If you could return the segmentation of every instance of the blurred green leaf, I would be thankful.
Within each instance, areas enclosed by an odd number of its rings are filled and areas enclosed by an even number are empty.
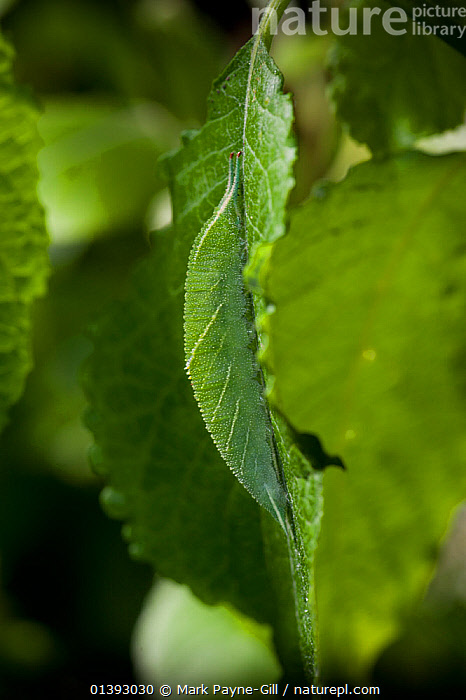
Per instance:
[[[143,103],[120,109],[112,103],[81,99],[48,102],[39,126],[46,145],[38,156],[41,173],[40,192],[45,205],[52,242],[63,244],[84,241],[99,234],[120,232],[129,229],[142,229],[148,206],[153,196],[163,185],[156,168],[157,158],[176,142],[179,128],[175,119],[157,104]]]
[[[31,305],[35,298],[44,292],[48,269],[47,248],[48,238],[45,230],[43,212],[37,198],[36,191],[38,177],[36,159],[39,143],[36,126],[37,115],[30,98],[13,83],[11,72],[12,50],[0,37],[0,199],[1,204],[0,239],[0,429],[4,426],[9,405],[17,400],[22,392],[25,378],[32,365],[30,342]]]
[[[371,33],[359,32],[338,37],[331,56],[330,66],[333,76],[331,91],[337,107],[338,116],[348,125],[351,135],[357,140],[368,145],[374,153],[397,151],[411,146],[416,139],[456,127],[463,121],[466,104],[466,58],[435,36],[412,35],[412,22],[392,25],[398,31],[406,28],[406,34],[394,35],[387,32],[382,24],[382,16],[390,7],[382,0],[357,0],[349,5],[357,8],[358,20],[361,25],[363,8],[380,8],[383,12],[371,18]]]
[[[269,345],[266,356],[275,378],[272,397],[297,429],[318,434],[328,452],[342,456],[348,471],[326,470],[324,477],[324,514],[317,556],[316,584],[323,673],[344,678],[361,678],[383,646],[396,635],[402,620],[422,595],[433,569],[436,553],[453,507],[466,496],[464,423],[465,303],[464,190],[466,183],[466,157],[462,155],[435,157],[412,153],[386,162],[372,161],[355,167],[341,184],[317,189],[313,198],[293,215],[289,234],[275,245],[268,265],[267,292],[277,309],[268,318]]]
[[[187,587],[178,585],[168,579],[156,582],[146,601],[136,626],[133,638],[133,658],[145,683],[166,683],[175,685],[179,683],[193,685],[216,683],[223,685],[259,685],[265,681],[271,683],[280,680],[281,670],[273,651],[271,629],[252,620],[225,606],[206,606],[197,599]]]

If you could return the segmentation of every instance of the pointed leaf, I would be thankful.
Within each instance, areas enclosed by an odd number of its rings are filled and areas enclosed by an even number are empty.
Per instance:
[[[209,100],[209,118],[202,130],[184,135],[184,147],[166,159],[174,209],[174,231],[156,243],[151,271],[138,271],[130,300],[107,323],[101,323],[95,334],[96,349],[87,368],[87,391],[93,407],[88,419],[96,438],[98,467],[112,486],[108,499],[114,512],[132,524],[125,530],[134,550],[157,565],[162,572],[192,586],[203,599],[212,602],[223,597],[259,619],[273,620],[279,635],[285,630],[287,639],[278,641],[289,668],[302,668],[296,652],[296,613],[290,605],[276,606],[275,594],[283,600],[295,591],[298,600],[301,643],[309,674],[313,673],[314,652],[313,629],[312,555],[317,530],[320,514],[320,475],[303,483],[317,496],[297,519],[295,535],[287,527],[293,554],[282,557],[284,535],[267,537],[267,562],[274,569],[271,584],[264,584],[262,537],[258,530],[259,517],[269,524],[270,516],[264,512],[260,517],[256,503],[236,481],[221,459],[207,431],[203,430],[200,415],[194,416],[192,390],[182,372],[183,291],[190,247],[218,205],[227,184],[228,154],[243,150],[241,179],[243,191],[242,218],[249,256],[254,252],[259,240],[274,240],[284,232],[284,207],[292,182],[291,167],[295,152],[290,140],[292,115],[291,100],[281,92],[282,78],[258,37],[243,47],[213,87]],[[290,445],[285,423],[280,431],[280,417],[274,417],[267,430],[273,431],[285,472],[293,469],[302,477],[300,454],[290,460]],[[220,556],[228,562],[214,579],[210,562]],[[254,292],[254,317],[260,313],[264,302]],[[306,538],[299,531],[301,517],[313,530]],[[225,529],[238,534],[238,538],[225,540]],[[255,349],[250,347],[249,358],[256,368]],[[238,269],[234,283],[244,287]],[[186,482],[191,486],[180,491],[175,485]],[[115,413],[115,395],[123,397]],[[291,580],[290,563],[298,582]],[[268,484],[277,472],[268,472]],[[175,524],[170,520],[173,510],[177,516]],[[303,484],[291,487],[292,493]],[[229,490],[236,494],[233,503]]]

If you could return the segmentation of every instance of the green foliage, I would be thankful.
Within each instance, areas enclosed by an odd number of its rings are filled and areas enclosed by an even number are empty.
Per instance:
[[[314,563],[317,555],[317,594],[323,674],[357,680],[366,677],[379,652],[397,635],[425,589],[452,509],[465,494],[461,416],[464,394],[459,375],[464,359],[464,338],[459,330],[464,306],[464,254],[460,245],[464,156],[434,158],[412,152],[358,166],[341,184],[317,189],[312,199],[292,215],[289,235],[284,238],[286,201],[292,184],[291,102],[282,92],[282,79],[259,35],[246,43],[215,82],[208,98],[208,118],[203,128],[184,134],[182,148],[164,159],[173,202],[173,227],[153,237],[154,251],[135,271],[127,300],[118,303],[93,327],[94,348],[83,377],[91,406],[86,417],[96,442],[92,452],[95,470],[107,480],[102,499],[109,514],[127,521],[123,531],[134,555],[151,562],[159,573],[186,584],[206,602],[228,601],[247,614],[274,625],[275,641],[287,675],[315,674],[316,634]],[[463,57],[434,39],[389,36],[375,21],[373,34],[340,37],[334,52],[334,92],[340,115],[355,136],[379,155],[407,149],[420,137],[458,125],[464,111]],[[222,461],[206,431],[183,370],[183,295],[188,268],[185,322],[188,367],[201,411],[225,461],[263,506],[267,483],[286,488],[286,496],[277,509],[287,537],[238,483]],[[257,350],[273,408],[262,409],[263,385],[256,383],[254,396],[236,385],[239,396],[227,394],[231,353],[240,345],[248,352],[240,367],[257,369],[253,353]],[[250,426],[273,454],[260,477],[241,459]],[[239,398],[250,398],[236,445],[231,439]],[[227,180],[228,156],[243,152],[237,175]],[[221,425],[215,425],[216,408],[227,395],[229,404]],[[214,366],[216,387],[213,398],[202,390]],[[199,340],[210,340],[202,365],[197,366]],[[345,464],[347,470],[314,471],[313,467]],[[217,316],[224,304],[229,312],[220,327]],[[240,267],[250,260],[244,288]],[[407,56],[420,70],[406,72]],[[320,531],[324,485],[325,511]],[[266,415],[265,429],[257,415]]]
[[[325,508],[317,556],[317,592],[322,658],[326,671],[357,678],[364,674],[378,652],[396,633],[405,614],[419,601],[431,574],[439,542],[445,532],[452,508],[466,496],[464,428],[464,326],[466,263],[464,243],[462,194],[466,184],[466,155],[432,157],[413,153],[386,161],[366,163],[356,167],[341,184],[318,188],[310,201],[292,215],[289,234],[275,245],[267,266],[266,289],[276,308],[268,320],[269,346],[265,357],[275,377],[272,398],[300,431],[316,431],[329,453],[341,455],[348,471],[330,470],[324,476]]]
[[[380,0],[359,0],[349,5],[357,8],[360,18],[364,8],[381,7],[382,13],[371,18],[371,33],[365,34],[360,29],[357,33],[338,37],[332,52],[330,67],[333,75],[332,96],[336,103],[338,116],[348,124],[351,135],[359,141],[367,144],[374,153],[393,152],[412,147],[416,139],[453,128],[462,122],[466,105],[466,58],[435,36],[412,35],[411,22],[406,25],[392,24],[397,31],[408,28],[404,35],[392,35],[382,27],[382,15],[388,8],[387,3]]]
[[[373,673],[389,684],[396,668],[407,685],[426,687],[449,672],[461,675],[465,599],[456,577],[438,574],[429,585],[453,509],[465,497],[464,388],[464,153],[434,158],[412,151],[420,137],[458,126],[464,115],[464,56],[435,37],[387,34],[375,16],[371,35],[305,37],[292,63],[313,85],[311,92],[294,92],[303,112],[297,122],[301,159],[296,175],[300,201],[317,173],[343,173],[348,165],[344,147],[330,167],[334,136],[323,88],[327,78],[320,59],[332,40],[332,91],[341,123],[376,155],[338,184],[317,187],[307,204],[291,213],[289,235],[283,237],[295,155],[292,102],[282,91],[283,77],[270,57],[267,21],[212,84],[204,127],[184,134],[181,149],[163,158],[173,202],[173,226],[152,236],[150,254],[134,271],[125,297],[99,316],[90,329],[94,349],[81,374],[89,403],[86,420],[96,440],[91,452],[95,471],[105,485],[101,499],[108,514],[124,521],[123,534],[134,557],[149,562],[157,573],[187,585],[207,604],[224,603],[233,612],[202,610],[211,620],[208,644],[221,651],[215,634],[230,635],[238,652],[245,627],[260,636],[266,662],[278,673],[271,649],[271,635],[287,680],[315,676],[318,637],[324,678],[361,681]],[[172,145],[181,118],[196,126],[204,118],[206,93],[220,54],[221,45],[186,3],[95,4],[37,0],[35,13],[23,15],[19,69],[46,96],[40,190],[50,214],[55,269],[49,299],[38,307],[35,372],[2,440],[1,527],[2,571],[0,665],[45,668],[58,662],[64,639],[52,624],[25,624],[31,645],[21,645],[21,625],[9,611],[12,581],[36,582],[33,568],[16,570],[16,550],[43,563],[39,543],[57,532],[56,520],[68,523],[49,558],[63,566],[63,552],[76,552],[71,518],[81,500],[79,566],[92,575],[80,604],[89,614],[81,629],[87,644],[93,619],[104,642],[125,639],[150,570],[132,576],[99,530],[98,512],[91,518],[92,475],[83,475],[83,432],[76,426],[83,401],[73,375],[88,345],[79,333],[99,306],[115,296],[130,265],[143,251],[151,199],[163,186],[154,159]],[[34,106],[10,79],[11,51],[0,45],[2,223],[0,237],[0,428],[9,405],[20,395],[29,364],[30,305],[44,289],[47,268],[43,216],[35,196],[37,147]],[[207,403],[202,391],[216,365],[215,407],[225,399],[228,374],[238,344],[244,352],[231,372],[253,380],[253,392],[234,384],[222,426],[209,426],[226,464],[202,422]],[[191,352],[222,302],[230,311],[210,339],[205,366],[190,364],[192,388],[184,370],[183,315],[186,288],[187,346]],[[258,476],[253,458],[242,464],[242,442],[251,430],[268,455]],[[196,622],[194,618],[179,632],[183,609],[167,622],[175,646]],[[248,401],[234,451],[230,437],[239,399]],[[73,486],[57,485],[57,476],[90,489],[85,499],[69,500]],[[227,180],[228,156],[242,150],[235,182]],[[278,509],[263,509],[266,491],[272,483],[280,497]],[[114,602],[108,595],[107,574],[122,584]],[[11,606],[38,621],[37,608]],[[280,14],[287,0],[273,0]],[[249,623],[238,611],[266,625]],[[89,597],[100,610],[92,615]]]
[[[243,146],[245,200],[251,191],[245,211],[245,225],[250,247],[256,245],[259,230],[270,240],[283,233],[284,204],[291,182],[289,170],[295,150],[289,145],[290,103],[280,92],[281,78],[261,42],[251,41],[242,49],[213,87],[210,99],[210,119],[201,131],[186,135],[184,148],[166,161],[173,196],[175,231],[156,237],[152,264],[139,269],[130,299],[96,328],[94,339],[96,349],[87,366],[85,383],[92,407],[87,419],[98,445],[95,462],[98,472],[105,475],[112,488],[104,492],[108,510],[132,523],[124,531],[132,543],[132,551],[153,562],[159,572],[189,584],[204,601],[228,600],[260,620],[275,621],[279,634],[287,638],[281,642],[284,657],[291,657],[288,667],[301,668],[296,653],[294,610],[282,620],[282,608],[276,609],[275,595],[287,598],[292,593],[288,555],[280,567],[273,570],[275,592],[267,582],[258,509],[225,469],[200,421],[187,380],[182,375],[182,338],[183,283],[190,247],[201,220],[211,215],[216,192],[225,187],[227,155]],[[308,553],[302,546],[296,557],[303,557],[299,587],[302,610],[312,607],[308,576]],[[282,546],[271,533],[268,539],[267,554],[269,562],[283,558]],[[303,639],[309,664],[313,663],[313,637],[308,629]],[[213,572],[211,561],[224,561],[220,572]],[[229,128],[225,137],[224,115],[228,115]],[[265,140],[266,129],[270,129],[275,138]],[[172,517],[183,508],[183,519]],[[280,436],[281,453],[288,454]],[[193,508],[186,510],[186,498]],[[166,288],[173,290],[167,300]],[[189,482],[181,491],[179,483]]]
[[[120,232],[140,226],[145,219],[150,202],[162,186],[162,179],[154,166],[158,156],[176,143],[176,121],[159,105],[147,102],[124,107],[109,101],[68,99],[47,101],[39,126],[45,146],[38,157],[41,174],[40,193],[49,213],[47,222],[52,241],[66,244],[87,241],[98,235]]]
[[[37,199],[36,190],[38,178],[36,160],[39,145],[36,127],[37,115],[29,97],[14,84],[11,73],[12,49],[0,38],[0,195],[1,207],[0,232],[0,429],[5,425],[9,405],[16,401],[22,393],[25,378],[32,365],[30,342],[31,305],[35,298],[44,292],[48,266],[46,249],[48,240],[45,232],[43,211]]]
[[[258,507],[225,466],[204,426],[184,371],[182,328],[182,296],[167,296],[167,271],[171,259],[174,242],[171,230],[155,237],[152,255],[136,269],[127,299],[117,304],[94,328],[93,337],[95,348],[84,373],[85,384],[92,408],[87,415],[87,423],[94,433],[97,446],[92,453],[94,468],[110,484],[103,493],[104,506],[111,515],[129,520],[123,532],[133,555],[151,562],[159,573],[189,585],[200,598],[210,603],[228,601],[262,621],[272,617],[272,599],[263,593],[270,589],[260,542],[260,523]]]

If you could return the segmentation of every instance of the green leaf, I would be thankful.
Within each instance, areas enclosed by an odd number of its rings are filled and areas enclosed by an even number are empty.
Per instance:
[[[290,136],[292,116],[291,100],[281,92],[282,78],[261,41],[257,37],[244,46],[215,83],[209,98],[209,120],[201,130],[184,135],[184,147],[164,160],[171,186],[174,215],[174,230],[157,239],[153,257],[135,275],[129,299],[97,325],[94,335],[96,349],[88,364],[85,381],[91,404],[88,420],[98,446],[94,451],[96,466],[110,485],[105,497],[108,509],[131,524],[124,529],[134,551],[154,564],[161,573],[191,586],[195,593],[208,602],[227,600],[257,619],[273,621],[277,636],[277,643],[289,673],[302,673],[297,640],[293,590],[299,599],[302,650],[309,673],[313,673],[314,654],[311,577],[313,549],[308,552],[298,518],[312,522],[314,546],[320,513],[320,475],[305,482],[305,491],[310,491],[314,499],[297,519],[290,557],[283,534],[275,531],[269,515],[262,511],[227,469],[204,427],[183,368],[183,289],[189,253],[195,237],[210,218],[227,185],[227,165],[230,152],[243,151],[244,224],[250,254],[261,240],[273,241],[284,232],[284,206],[293,181],[290,172],[295,153]],[[287,429],[283,419],[274,417],[274,429],[285,470],[295,469],[302,483],[301,455],[289,461]],[[266,556],[271,578],[266,572],[260,522],[266,533]],[[256,315],[261,308],[261,299],[255,293]],[[222,561],[221,571],[212,569],[212,562]],[[291,499],[301,486],[290,486]],[[297,581],[292,581],[290,565]]]
[[[466,156],[460,155],[433,157],[412,153],[384,162],[372,161],[355,167],[342,183],[317,189],[313,198],[293,215],[289,234],[275,245],[267,266],[266,289],[276,308],[267,320],[269,342],[266,358],[275,378],[272,398],[298,430],[317,434],[326,450],[343,458],[347,471],[328,469],[324,475],[325,508],[317,557],[317,598],[323,670],[328,675],[360,679],[423,593],[435,562],[435,555],[452,510],[466,495],[464,420],[465,301],[464,190],[466,183]]]
[[[185,147],[166,163],[172,180],[172,195],[175,221],[179,235],[179,251],[183,251],[211,214],[215,204],[219,202],[226,185],[225,164],[231,152],[243,150],[243,171],[244,221],[249,256],[253,256],[259,241],[273,241],[284,233],[284,207],[291,183],[290,168],[294,155],[289,133],[292,115],[289,97],[281,94],[282,79],[261,42],[255,38],[243,47],[219,80],[215,82],[209,100],[209,120],[202,130],[185,138]],[[291,433],[280,416],[273,416],[269,430],[273,433],[288,491],[290,512],[287,522],[289,549],[286,557],[278,538],[270,536],[267,543],[268,564],[276,594],[281,602],[276,623],[279,637],[283,632],[287,642],[280,641],[283,659],[290,672],[299,674],[294,634],[291,630],[290,615],[298,622],[302,657],[309,677],[314,674],[315,646],[313,560],[321,512],[321,474],[314,474],[306,481],[303,477],[303,456],[294,448]],[[262,297],[254,293],[254,311],[257,320],[263,309]],[[291,593],[295,598],[296,611],[291,611],[287,598]],[[228,138],[225,138],[225,119],[222,114],[228,114]],[[225,386],[228,363],[224,367],[223,387]],[[180,279],[172,282],[174,289],[179,289]],[[268,471],[268,484],[274,477],[273,471]],[[309,474],[309,466],[306,462],[305,471]],[[229,331],[234,334],[234,323]],[[259,350],[262,341],[259,333]]]
[[[264,308],[261,294],[253,293],[254,312],[245,291],[244,307],[238,297],[233,303],[229,289],[214,301],[210,297],[235,279],[235,294],[242,285],[236,274],[243,245],[252,258],[259,242],[271,242],[284,233],[284,207],[291,183],[290,168],[294,155],[289,134],[292,114],[289,99],[281,94],[281,77],[261,42],[256,37],[243,48],[214,86],[210,99],[210,120],[200,132],[185,139],[185,147],[166,163],[171,174],[175,222],[180,233],[179,250],[184,249],[187,231],[200,232],[194,244],[187,280],[187,358],[189,366],[193,349],[207,331],[212,334],[204,365],[192,379],[206,422],[230,465],[257,498],[286,525],[289,548],[285,555],[282,542],[270,532],[266,519],[264,525],[268,564],[276,594],[280,602],[276,624],[279,637],[286,637],[286,643],[278,642],[289,673],[302,674],[296,651],[294,626],[297,620],[304,667],[309,677],[314,675],[315,647],[313,560],[321,513],[321,474],[310,474],[310,465],[293,444],[293,433],[279,415],[270,415],[263,426],[257,416],[262,416],[263,386],[258,385],[247,394],[253,402],[254,418],[246,412],[237,419],[242,427],[235,446],[236,455],[229,454],[238,400],[246,392],[236,387],[239,394],[229,396],[232,420],[225,411],[223,424],[211,425],[224,388],[229,386],[229,367],[235,361],[217,353],[224,336],[249,354],[249,360],[243,357],[242,380],[248,382],[255,367],[253,343],[247,341],[248,319],[260,316]],[[228,154],[242,149],[243,220],[235,238],[230,236],[236,227],[234,208],[222,211],[227,200],[223,199],[212,219],[201,228],[212,212],[212,202],[220,202],[221,192],[217,186],[219,157],[225,173]],[[254,464],[246,465],[250,473],[243,473],[242,455],[249,439],[249,425],[263,440],[259,451],[266,456],[259,479]],[[207,399],[200,389],[211,374],[209,367],[215,367],[216,396]],[[216,318],[220,303],[226,303],[227,323]],[[207,241],[208,249],[197,267],[196,256],[201,244]],[[289,502],[285,508],[280,488],[286,479]],[[228,115],[229,140],[225,138],[224,113]],[[268,489],[275,491],[272,508]],[[257,342],[261,351],[262,342],[260,329]],[[225,248],[228,239],[232,241],[232,248]],[[294,599],[294,611],[289,603],[290,596]],[[178,279],[172,285],[178,289]]]
[[[214,85],[210,99],[210,120],[200,132],[185,135],[185,147],[165,162],[170,176],[176,229],[157,237],[153,257],[135,273],[130,298],[94,328],[95,351],[88,363],[84,379],[91,406],[87,420],[97,443],[94,455],[97,470],[105,476],[112,489],[104,492],[108,510],[131,523],[125,530],[133,552],[152,562],[160,573],[189,585],[205,602],[230,601],[241,610],[261,620],[273,618],[273,600],[265,570],[258,507],[225,466],[204,427],[184,370],[183,331],[183,290],[189,251],[196,234],[211,214],[225,184],[228,156],[242,140],[245,94],[248,90],[250,61],[254,43],[243,48]],[[264,48],[258,47],[263,77],[262,89],[271,92],[282,80]],[[275,201],[285,200],[281,190],[283,173],[271,191],[278,191]],[[284,132],[281,116],[266,113],[270,121],[277,121],[279,134]],[[278,171],[289,168],[285,161],[277,162]],[[291,103],[284,97],[286,109],[291,120]],[[295,151],[289,147],[290,159]]]
[[[185,337],[186,365],[200,409],[209,431],[223,458],[239,480],[257,500],[278,521],[288,537],[289,555],[277,568],[291,573],[294,584],[294,594],[303,655],[308,673],[312,676],[314,664],[313,594],[312,589],[313,557],[321,512],[319,477],[310,478],[311,467],[295,446],[297,437],[280,417],[271,413],[265,399],[265,381],[256,359],[257,339],[254,326],[254,300],[244,287],[243,268],[247,257],[248,243],[242,215],[241,176],[242,153],[230,154],[230,174],[226,192],[214,214],[197,236],[190,254],[186,284],[185,315]],[[283,547],[277,542],[270,547],[273,535],[269,532],[269,563],[276,572],[279,559],[283,557]],[[287,596],[279,583],[277,593],[285,610]],[[306,476],[304,493],[296,485],[303,481],[303,470]],[[289,496],[285,481],[285,473],[290,485]]]
[[[6,422],[8,407],[20,397],[26,376],[32,365],[30,341],[31,305],[35,298],[44,292],[48,267],[46,247],[48,241],[45,229],[43,212],[36,195],[38,177],[36,159],[39,143],[36,127],[37,115],[29,97],[14,84],[11,71],[12,49],[0,39],[0,196],[1,206],[0,233],[0,430]]]
[[[368,145],[374,153],[398,151],[410,147],[416,139],[451,129],[462,123],[466,104],[466,58],[435,36],[412,35],[412,22],[392,25],[397,30],[406,29],[406,34],[390,35],[382,25],[383,14],[391,8],[381,0],[362,0],[351,4],[357,8],[358,18],[362,17],[363,9],[378,7],[383,11],[371,18],[371,33],[359,32],[338,37],[330,61],[330,67],[333,74],[331,89],[339,117],[348,125],[351,135],[357,140]],[[342,19],[341,26],[347,26]]]
[[[87,421],[95,436],[94,463],[109,485],[103,495],[108,510],[129,522],[124,529],[134,553],[152,562],[162,574],[188,584],[205,601],[229,600],[251,616],[274,623],[279,651],[288,673],[300,675],[303,667],[312,678],[315,660],[315,627],[313,561],[322,509],[322,474],[311,470],[308,458],[320,469],[331,461],[314,435],[300,435],[277,413],[268,414],[265,439],[273,442],[273,457],[277,462],[276,470],[269,462],[263,477],[241,473],[241,464],[227,450],[231,427],[221,439],[224,454],[259,501],[264,502],[265,484],[287,484],[287,504],[283,498],[278,509],[285,523],[287,539],[265,511],[261,512],[221,461],[196,409],[190,386],[182,373],[183,293],[189,254],[194,242],[188,274],[186,309],[188,364],[200,337],[199,324],[215,312],[201,277],[213,271],[218,276],[231,274],[232,264],[222,243],[233,233],[234,283],[241,297],[231,307],[248,334],[241,333],[241,345],[246,340],[250,363],[256,372],[255,347],[265,350],[261,326],[255,339],[252,324],[264,312],[264,301],[254,285],[250,297],[241,280],[241,268],[264,241],[270,244],[284,233],[285,203],[292,184],[291,167],[296,152],[290,136],[292,113],[290,98],[282,94],[282,78],[259,36],[246,43],[216,82],[209,97],[209,119],[201,131],[185,133],[181,150],[165,159],[173,199],[174,229],[157,238],[152,258],[135,273],[129,298],[96,326],[94,333],[95,351],[88,364],[85,379],[91,406]],[[195,259],[210,228],[226,212],[226,217],[209,241],[209,254],[197,270]],[[227,166],[229,154],[242,150],[242,155],[234,184],[228,187]],[[233,341],[239,337],[233,315],[223,327]],[[226,560],[221,573],[213,578],[211,561]],[[228,373],[228,357],[222,357],[218,372]],[[204,367],[192,381],[198,394]],[[264,401],[261,383],[253,401]],[[299,659],[296,625],[299,631],[302,663]],[[257,417],[250,415],[251,428],[256,429]],[[201,409],[212,416],[201,397]],[[306,447],[307,457],[293,443]],[[240,441],[249,427],[246,419]],[[215,247],[219,259],[209,257]],[[235,531],[234,540],[224,534]],[[225,387],[225,375],[218,380]]]
[[[154,249],[149,258],[135,269],[126,299],[115,304],[93,327],[94,350],[83,371],[83,382],[90,404],[86,420],[96,439],[91,455],[95,470],[108,483],[102,494],[103,505],[110,515],[126,520],[123,533],[133,555],[151,563],[158,573],[189,585],[197,596],[209,603],[229,601],[245,613],[265,622],[273,618],[273,611],[261,542],[258,507],[225,466],[205,429],[185,373],[182,334],[182,297],[167,294],[167,273],[175,242],[172,229],[154,238]]]

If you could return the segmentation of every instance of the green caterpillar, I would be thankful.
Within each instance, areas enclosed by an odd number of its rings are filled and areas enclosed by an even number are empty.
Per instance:
[[[247,242],[241,212],[242,204],[241,153],[230,155],[229,178],[226,191],[215,212],[196,237],[189,258],[185,289],[184,319],[186,368],[197,401],[207,427],[220,453],[237,478],[260,504],[267,509],[284,528],[287,497],[283,482],[268,408],[264,396],[263,378],[256,357],[256,341],[252,296],[244,289],[243,270],[247,255]]]

